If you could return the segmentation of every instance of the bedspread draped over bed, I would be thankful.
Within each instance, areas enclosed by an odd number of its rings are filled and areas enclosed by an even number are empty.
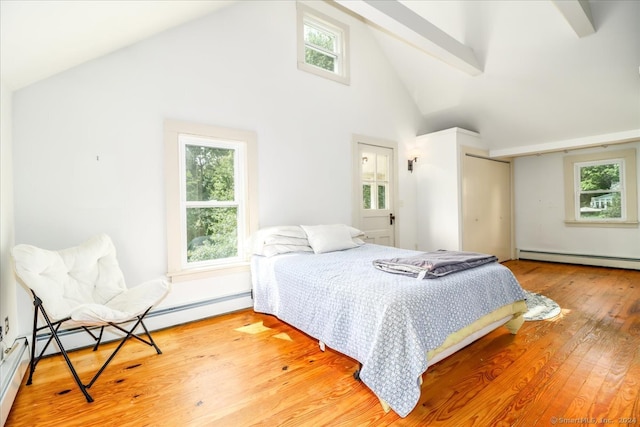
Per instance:
[[[377,396],[387,402],[398,415],[405,417],[416,405],[420,396],[419,378],[427,368],[427,352],[440,346],[449,335],[494,310],[525,298],[524,292],[510,270],[498,263],[492,263],[432,280],[420,280],[402,275],[386,273],[373,267],[372,260],[417,255],[419,252],[368,244],[350,250],[318,254],[303,253],[282,255],[269,258],[258,256],[252,258],[254,310],[274,315],[338,351],[355,359],[362,364],[360,378]]]

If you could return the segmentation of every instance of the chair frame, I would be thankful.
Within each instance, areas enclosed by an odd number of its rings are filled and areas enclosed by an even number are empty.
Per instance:
[[[87,326],[81,326],[96,342],[93,347],[93,351],[97,351],[102,339],[104,327],[111,326],[126,334],[120,341],[119,345],[116,348],[93,377],[89,383],[84,385],[71,361],[67,351],[64,347],[58,335],[58,331],[64,322],[71,320],[70,316],[52,323],[43,306],[42,300],[31,289],[34,299],[34,314],[30,369],[29,375],[26,385],[31,385],[36,366],[43,356],[50,343],[55,340],[67,364],[76,383],[85,397],[88,403],[95,401],[87,390],[93,385],[108,365],[123,346],[130,338],[134,338],[146,344],[155,348],[157,354],[163,354],[151,336],[143,320],[152,307],[150,307],[142,314],[120,323],[105,322],[105,324],[100,326],[100,332],[97,337]],[[50,336],[40,353],[36,358],[36,337],[38,332],[47,329],[50,331]],[[141,325],[148,339],[143,338],[133,332]],[[38,327],[38,313],[41,313],[47,325]],[[128,330],[119,325],[135,322],[132,328]]]

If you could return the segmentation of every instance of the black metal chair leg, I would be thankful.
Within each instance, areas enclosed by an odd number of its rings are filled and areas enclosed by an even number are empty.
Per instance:
[[[146,326],[142,320],[143,315],[140,319],[140,323],[144,330],[151,344],[155,349],[157,353],[158,354],[162,354],[162,352],[156,344],[151,335],[146,327]]]
[[[87,386],[84,385],[80,379],[64,347],[57,334],[57,328],[54,328],[50,321],[48,316],[40,304],[39,307],[44,318],[51,331],[52,335],[58,346],[73,376],[75,381],[89,403],[93,402],[93,399],[87,391]]]
[[[88,388],[92,386],[107,366],[119,351],[126,342],[133,336],[135,336],[134,333],[135,330],[142,321],[142,317],[140,315],[137,321],[133,327],[128,331],[126,336],[121,340],[119,344],[99,370],[92,379],[86,386]]]
[[[60,328],[63,322],[70,319],[63,319],[52,324],[39,327],[37,327],[37,323],[38,309],[44,313],[44,309],[42,306],[42,302],[34,293],[34,327],[32,335],[33,344],[31,349],[30,372],[26,385],[31,385],[33,376],[38,363],[42,358],[46,350],[53,340],[54,334],[51,334],[38,355],[36,357],[36,348],[37,332],[46,329],[50,329],[56,333]]]
[[[136,325],[139,323],[143,328],[149,340],[147,340],[136,334],[131,330],[132,333],[130,338],[133,338],[147,345],[152,346],[156,349],[157,354],[162,354],[162,352],[156,344],[144,323],[144,319],[148,312],[150,311],[151,307],[141,315],[136,317],[140,320],[136,323]],[[117,329],[126,334],[129,334],[129,330],[127,330],[116,324],[110,323],[109,325]]]
[[[93,351],[97,351],[98,347],[101,342],[102,336],[103,336],[104,326],[101,326],[99,335],[96,339],[96,343],[93,348]],[[91,334],[92,336],[94,335],[92,334]]]
[[[163,354],[153,339],[143,320],[152,307],[149,307],[142,315],[137,316],[137,320],[133,326],[128,330],[116,324],[110,323],[108,324],[126,334],[115,349],[101,367],[88,384],[83,383],[71,361],[69,356],[58,335],[58,332],[63,322],[70,320],[70,318],[63,319],[52,323],[42,305],[42,301],[34,294],[34,317],[33,342],[31,353],[30,374],[26,385],[31,385],[33,375],[37,364],[48,347],[54,339],[57,344],[61,353],[67,364],[76,383],[89,403],[94,401],[88,390],[95,382],[123,346],[130,338],[134,338],[150,346],[153,346],[158,354]],[[35,343],[38,331],[43,329],[50,329],[50,335],[39,355],[36,358],[35,347]],[[100,326],[100,332],[97,337],[89,330],[85,327],[83,327],[96,341],[92,351],[96,351],[102,339],[105,326]],[[142,326],[145,333],[148,338],[148,341],[134,333],[138,326]],[[37,327],[39,310],[46,322],[46,326]]]
[[[31,385],[32,383],[33,376],[35,369],[37,363],[35,359],[36,336],[37,330],[37,316],[38,312],[37,307],[42,303],[40,299],[34,294],[34,312],[33,329],[31,347],[31,351],[30,370],[28,379],[25,385]]]

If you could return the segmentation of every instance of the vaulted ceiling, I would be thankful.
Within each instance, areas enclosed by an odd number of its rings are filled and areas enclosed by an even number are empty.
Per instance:
[[[640,1],[601,1],[581,2],[577,0],[499,1],[405,1],[401,3],[474,52],[481,71],[474,74],[446,63],[389,35],[382,28],[373,30],[386,54],[410,92],[425,118],[425,133],[457,126],[476,131],[489,143],[493,155],[523,154],[640,138]],[[584,25],[585,18],[575,17],[559,9],[567,4],[586,5],[593,25],[593,33],[579,36],[574,26]]]
[[[507,1],[463,0],[407,1],[335,0],[334,5],[366,22],[424,117],[421,134],[457,126],[479,132],[496,156],[527,154],[562,149],[640,140],[640,0],[513,0]],[[0,8],[0,77],[11,89],[18,89],[83,62],[131,44],[171,27],[210,13],[233,2],[229,1],[27,1],[1,0]]]

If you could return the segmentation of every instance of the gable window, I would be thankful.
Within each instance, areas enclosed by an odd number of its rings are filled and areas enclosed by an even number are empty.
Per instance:
[[[298,68],[345,84],[349,84],[348,30],[347,26],[298,2],[297,7],[298,29]]]
[[[565,187],[567,191],[566,210],[568,223],[590,225],[628,225],[637,224],[637,201],[636,192],[635,149],[605,153],[594,153],[577,156],[565,156]]]
[[[173,277],[206,270],[226,268],[246,263],[247,256],[244,251],[244,242],[255,229],[255,137],[254,133],[167,120],[165,124],[165,141],[167,180],[167,226],[169,275]]]

